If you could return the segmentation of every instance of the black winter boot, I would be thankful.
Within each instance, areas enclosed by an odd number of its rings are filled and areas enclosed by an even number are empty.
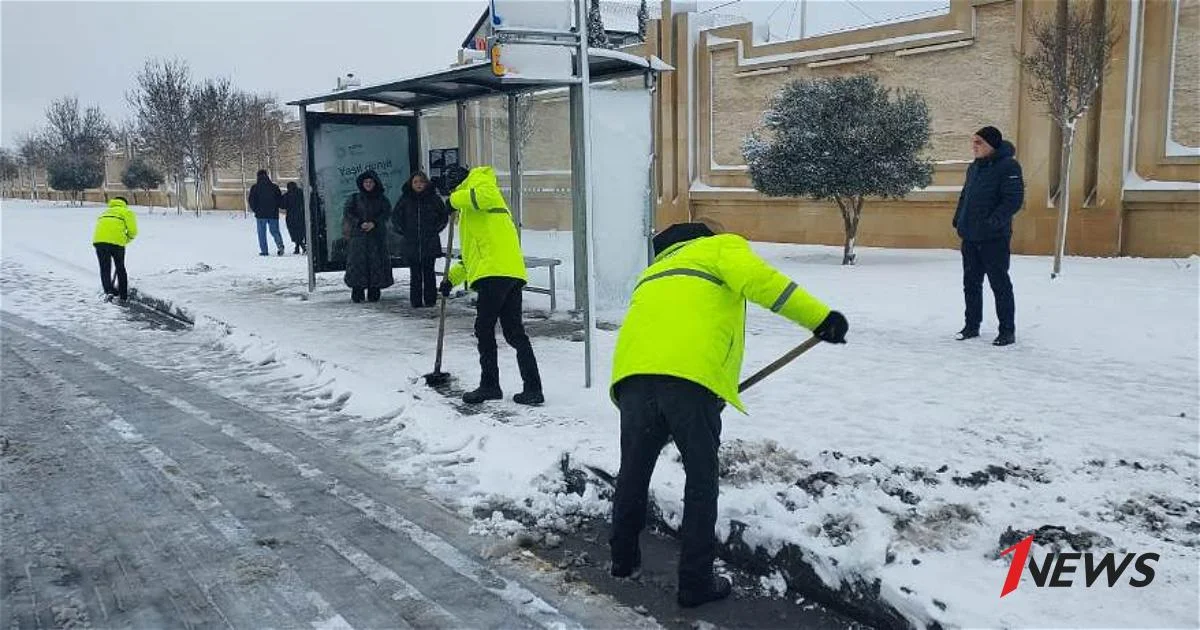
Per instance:
[[[993,346],[1005,346],[1015,344],[1015,334],[1011,332],[1001,332],[993,342]]]
[[[367,291],[367,300],[370,302],[378,302],[381,298],[381,289],[377,288],[369,288]]]
[[[475,390],[463,394],[462,399],[466,404],[478,404],[490,400],[499,400],[503,398],[502,390],[497,386],[488,387],[486,386],[481,386]]]
[[[360,288],[352,288],[352,302],[357,303],[362,303],[364,300],[364,289]]]
[[[975,338],[979,336],[979,332],[978,328],[971,327],[967,326],[957,333],[955,338],[958,340],[965,340]]]
[[[731,594],[732,587],[731,583],[727,578],[719,576],[713,576],[710,584],[703,590],[680,589],[677,594],[677,603],[681,606],[687,608],[695,607],[708,602],[724,599]]]
[[[518,404],[535,406],[543,404],[545,399],[541,390],[531,390],[527,389],[519,393],[518,393],[513,396],[513,401]]]

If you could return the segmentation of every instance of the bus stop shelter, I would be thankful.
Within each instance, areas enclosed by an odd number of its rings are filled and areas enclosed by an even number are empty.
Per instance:
[[[467,143],[467,104],[482,99],[506,95],[508,106],[508,146],[511,190],[509,204],[519,231],[522,225],[521,170],[513,110],[519,94],[558,88],[568,89],[571,156],[573,274],[576,311],[582,315],[584,326],[584,382],[590,388],[593,374],[592,338],[597,296],[626,300],[637,276],[650,260],[655,194],[653,186],[653,94],[659,73],[674,70],[656,57],[645,58],[609,49],[588,49],[586,64],[579,64],[580,45],[570,44],[572,76],[544,77],[499,72],[491,59],[475,60],[443,70],[359,88],[332,92],[288,102],[299,108],[304,141],[302,145],[304,175],[301,179],[306,205],[309,291],[314,290],[316,273],[344,269],[344,249],[338,247],[343,202],[355,189],[357,175],[367,169],[377,170],[388,189],[397,191],[426,154],[420,129],[423,111],[455,104],[459,150]],[[597,96],[596,84],[643,76],[639,98],[631,107],[591,106]],[[309,111],[309,107],[345,100],[376,102],[401,110],[395,114],[349,114]],[[603,156],[591,156],[593,128],[635,129],[637,141],[610,142]],[[605,176],[599,171],[633,163],[649,166],[638,178]],[[598,206],[598,196],[608,196]]]

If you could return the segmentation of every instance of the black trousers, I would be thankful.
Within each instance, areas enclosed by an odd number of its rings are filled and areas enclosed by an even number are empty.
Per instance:
[[[678,572],[680,590],[704,591],[710,587],[716,546],[715,528],[718,492],[718,451],[724,402],[707,388],[690,381],[669,376],[639,375],[623,379],[617,386],[616,397],[621,416],[621,463],[614,497],[610,546],[614,566],[632,567],[640,563],[639,535],[646,523],[649,484],[659,454],[669,438],[673,439],[681,454],[686,477],[682,525],[680,529],[681,549]]]
[[[104,243],[95,243],[94,245],[98,259],[102,286],[105,294],[117,296],[124,300],[128,298],[128,279],[125,264],[125,247],[119,245]],[[117,285],[113,285],[112,273],[114,262],[116,267]]]
[[[495,325],[499,321],[505,341],[516,350],[518,364],[525,391],[542,391],[542,385],[536,359],[522,322],[522,288],[525,283],[519,279],[503,277],[485,277],[476,281],[471,287],[478,293],[475,329],[480,357],[481,375],[480,384],[484,387],[499,387],[499,377]]]
[[[432,306],[436,305],[438,284],[435,275],[435,258],[421,259],[414,264],[410,264],[409,268],[410,274],[410,302],[413,307]]]
[[[1015,333],[1015,302],[1011,280],[1009,276],[1010,256],[1010,243],[1007,237],[985,241],[963,241],[961,248],[963,267],[963,286],[965,302],[965,323],[968,328],[978,329],[982,321],[982,285],[985,274],[989,282],[994,296],[1000,333]]]

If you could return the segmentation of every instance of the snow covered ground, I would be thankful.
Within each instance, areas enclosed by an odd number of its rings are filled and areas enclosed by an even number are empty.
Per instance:
[[[842,268],[838,248],[756,243],[757,251],[851,319],[850,344],[818,347],[746,394],[749,417],[730,410],[724,416],[720,535],[729,535],[731,519],[748,525],[743,539],[773,552],[788,544],[800,547],[828,585],[855,577],[879,581],[882,598],[915,621],[974,627],[1200,627],[1200,406],[1198,346],[1200,260],[1067,259],[1063,276],[1051,282],[1048,258],[1019,256],[1012,261],[1018,311],[1018,345],[998,350],[988,343],[996,325],[989,311],[982,340],[955,342],[962,311],[958,253],[944,250],[861,250],[856,268]],[[545,296],[526,294],[528,324],[546,383],[547,406],[529,411],[507,401],[491,406],[495,412],[463,415],[419,379],[432,368],[437,313],[408,308],[405,270],[380,304],[354,305],[338,273],[320,276],[316,292],[307,293],[303,257],[258,257],[253,220],[224,214],[196,217],[140,211],[141,235],[127,255],[134,287],[189,310],[197,317],[196,332],[249,358],[278,365],[276,377],[310,384],[315,404],[364,419],[346,438],[365,463],[416,483],[476,516],[518,505],[552,529],[583,515],[607,516],[608,505],[591,486],[582,497],[564,490],[560,458],[616,472],[618,460],[617,414],[604,389],[615,332],[595,333],[599,387],[582,388],[582,348],[565,313],[548,314]],[[99,289],[90,236],[97,207],[76,208],[3,200],[1,225],[3,266],[78,285],[84,308],[113,308],[93,300]],[[1016,533],[1048,526],[1064,527],[1078,548],[1161,554],[1151,586],[1035,588],[1027,573],[1022,588],[1000,599],[1009,557],[996,557]],[[746,375],[806,338],[806,332],[754,306],[749,310]],[[478,371],[466,298],[451,303],[445,368],[471,387]],[[679,525],[684,474],[669,446],[654,477],[653,492],[667,522]],[[570,235],[525,233],[527,255],[560,255],[569,251]],[[51,311],[35,299],[6,297],[2,309],[52,322],[71,315]],[[501,374],[506,393],[520,388],[514,357],[501,345]],[[499,517],[481,520],[478,528],[497,532],[521,526]],[[530,272],[540,285],[545,271]],[[569,261],[559,278],[569,280]]]

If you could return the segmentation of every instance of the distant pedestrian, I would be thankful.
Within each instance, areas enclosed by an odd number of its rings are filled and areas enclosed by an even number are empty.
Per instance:
[[[261,256],[269,256],[266,236],[266,232],[269,228],[277,246],[277,254],[281,257],[284,253],[284,247],[279,228],[279,211],[282,206],[282,194],[279,188],[270,178],[266,170],[258,170],[257,175],[257,180],[248,193],[248,202],[256,218],[258,242]]]
[[[118,298],[122,303],[128,300],[128,278],[125,263],[125,249],[138,234],[136,217],[128,207],[125,197],[116,197],[109,201],[107,208],[97,219],[93,237],[93,244],[98,258],[102,287],[107,299]],[[116,280],[115,287],[113,280],[113,267],[115,263]]]
[[[283,196],[282,204],[286,214],[286,225],[289,236],[294,245],[294,254],[299,254],[306,251],[306,225],[304,212],[303,193],[299,186],[294,182],[288,182],[287,191]]]
[[[403,187],[401,198],[397,201],[393,213],[393,228],[402,238],[401,254],[408,264],[410,272],[410,303],[415,308],[436,306],[438,285],[435,276],[435,262],[444,255],[439,234],[448,226],[449,214],[446,205],[423,172],[416,171]]]
[[[1015,344],[1015,301],[1009,273],[1013,216],[1022,208],[1024,194],[1024,185],[1021,166],[1015,158],[1015,148],[995,127],[985,126],[972,136],[972,151],[975,159],[968,168],[952,224],[963,241],[961,247],[965,309],[965,325],[956,338],[962,340],[978,337],[982,318],[982,283],[985,274],[993,291],[999,325],[999,333],[992,345],[1003,346]]]
[[[394,283],[388,246],[386,224],[392,207],[384,192],[384,187],[377,174],[372,170],[368,170],[358,176],[357,181],[358,192],[352,194],[345,202],[343,228],[347,243],[344,281],[352,290],[352,302],[359,303],[363,301],[365,291],[367,300],[373,302],[381,298],[381,289],[389,287]]]

